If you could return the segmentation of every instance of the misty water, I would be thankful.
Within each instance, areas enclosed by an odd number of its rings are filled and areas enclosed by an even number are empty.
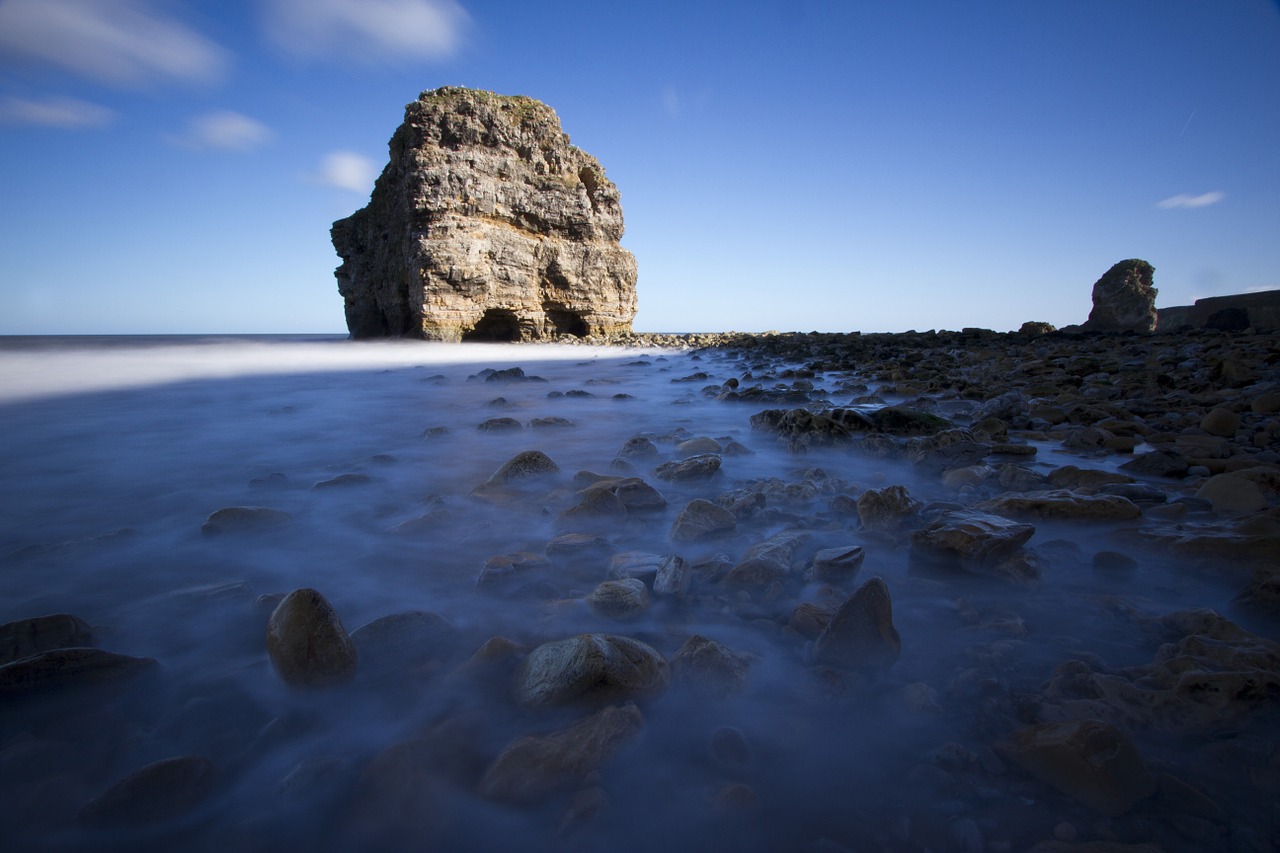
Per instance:
[[[799,849],[1022,849],[1068,819],[1085,829],[1098,817],[1001,767],[990,746],[1015,719],[1007,696],[1037,689],[1063,660],[1094,657],[1116,668],[1150,661],[1156,645],[1133,621],[1116,617],[1118,598],[1153,615],[1189,607],[1227,608],[1238,587],[1165,556],[1134,552],[1138,567],[1122,577],[1098,577],[1088,558],[1115,545],[1111,524],[1039,524],[1029,546],[1079,557],[1060,561],[1036,587],[1016,587],[977,577],[917,577],[903,541],[860,530],[857,517],[831,511],[831,498],[900,483],[920,502],[956,499],[937,477],[900,462],[834,448],[797,455],[748,423],[763,406],[715,401],[701,389],[746,374],[768,386],[785,367],[731,354],[583,347],[351,342],[334,338],[10,339],[0,345],[0,622],[68,612],[88,622],[99,648],[158,660],[159,670],[139,680],[7,701],[0,708],[0,809],[12,847],[242,849],[389,847],[492,850]],[[521,710],[512,702],[509,674],[498,669],[488,682],[458,677],[457,669],[491,637],[505,637],[525,649],[588,631],[642,639],[668,658],[694,633],[753,657],[746,690],[720,698],[674,683],[661,697],[640,702],[645,730],[588,779],[531,806],[494,802],[476,793],[476,778],[517,737],[567,728],[591,709]],[[310,691],[286,686],[267,659],[265,625],[279,594],[304,586],[322,592],[350,632],[379,617],[411,611],[435,612],[453,626],[442,645],[389,671],[368,659],[352,684]],[[903,654],[889,672],[832,685],[787,619],[798,602],[839,598],[876,575],[888,584]],[[641,477],[665,496],[666,508],[582,527],[609,543],[579,559],[554,561],[536,595],[499,596],[476,589],[481,566],[492,556],[544,550],[556,535],[579,528],[556,522],[586,482],[580,472]],[[205,755],[217,770],[214,791],[190,814],[151,826],[99,829],[77,825],[76,812],[118,780],[156,760]],[[594,615],[581,599],[609,575],[610,551],[678,554],[696,568],[687,597],[653,597],[648,611],[626,622]],[[389,746],[423,737],[446,741],[418,815],[406,821],[401,800],[369,796],[361,774]],[[714,543],[672,543],[667,533],[682,506],[756,483],[770,509]],[[792,579],[759,595],[720,588],[715,577],[753,544],[793,527],[809,528]],[[699,435],[743,444],[752,454],[727,456],[714,482],[671,483],[653,477],[657,464],[677,458],[676,443]],[[562,472],[536,492],[494,503],[470,494],[514,454],[542,450]],[[867,556],[855,582],[838,591],[802,580],[803,565],[818,549],[860,544]],[[290,522],[267,531],[207,536],[201,526],[219,508],[262,506],[290,513]],[[565,821],[566,810],[582,786],[608,792],[596,820]],[[1148,760],[1197,778],[1173,742],[1142,742]],[[847,404],[857,375],[819,374],[815,394]],[[615,467],[620,447],[637,434],[653,438],[660,456]],[[516,367],[545,381],[485,382],[482,370]],[[713,733],[737,729],[745,749],[715,752]],[[1030,464],[1043,469],[1076,461],[1045,448]],[[972,755],[939,782],[940,755]],[[477,429],[496,416],[521,423],[510,432]],[[531,428],[530,421],[554,416],[572,424]]]

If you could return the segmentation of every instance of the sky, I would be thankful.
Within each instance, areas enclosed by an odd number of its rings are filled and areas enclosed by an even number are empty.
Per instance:
[[[639,331],[892,331],[978,327],[1009,331],[1032,319],[1062,326],[1087,318],[1092,285],[1114,262],[1138,256],[1156,266],[1157,306],[1184,305],[1202,297],[1280,288],[1280,4],[1274,0],[902,0],[583,3],[480,0],[0,0],[0,334],[345,333],[329,225],[365,205],[405,106],[424,90],[454,84],[536,98],[554,107],[574,144],[598,158],[621,192],[627,247],[638,259]]]

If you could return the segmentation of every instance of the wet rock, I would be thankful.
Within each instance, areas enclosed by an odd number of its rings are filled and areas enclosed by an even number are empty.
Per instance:
[[[956,563],[962,568],[972,571],[980,571],[1010,557],[1028,541],[1036,530],[1032,525],[1018,522],[990,513],[966,510],[949,512],[931,521],[911,536],[912,554],[922,556],[933,562]]]
[[[1206,413],[1200,422],[1199,428],[1211,435],[1226,438],[1233,438],[1239,430],[1241,420],[1239,415],[1229,409],[1215,408]]]
[[[1195,496],[1211,502],[1214,512],[1221,515],[1236,515],[1258,512],[1267,508],[1269,500],[1256,482],[1238,474],[1221,474],[1211,477],[1200,487]]]
[[[512,483],[555,474],[560,471],[559,466],[544,453],[540,451],[533,450],[519,453],[501,466],[489,479],[488,483]]]
[[[693,456],[677,461],[668,462],[658,466],[654,473],[658,478],[673,482],[685,482],[711,479],[719,472],[721,465],[721,457],[713,453],[707,453]]]
[[[508,432],[522,430],[524,426],[517,420],[510,417],[494,417],[486,420],[477,425],[477,429],[482,432]]]
[[[94,642],[90,626],[78,617],[68,614],[53,614],[10,622],[0,626],[0,665],[4,664],[42,652],[54,649],[92,646]]]
[[[689,589],[692,577],[692,571],[684,559],[677,555],[669,555],[663,559],[652,582],[652,588],[655,595],[667,597],[682,597],[686,595]]]
[[[555,536],[547,545],[545,551],[548,558],[559,563],[586,563],[598,561],[605,562],[612,558],[615,548],[606,538],[586,533],[572,532]]]
[[[711,539],[731,533],[736,527],[736,519],[733,513],[704,499],[696,499],[686,504],[673,523],[669,535],[670,539],[675,542],[695,542]]]
[[[317,489],[339,488],[356,486],[367,485],[373,482],[373,478],[368,475],[360,473],[347,473],[322,481],[316,482],[313,487]]]
[[[593,487],[586,490],[577,504],[561,513],[557,519],[557,524],[562,527],[578,524],[588,525],[593,521],[612,521],[627,515],[627,508],[607,485]]]
[[[921,411],[904,406],[891,406],[871,411],[868,415],[876,431],[898,436],[929,436],[954,427],[952,423],[946,419],[928,412]]]
[[[350,638],[355,647],[362,672],[403,672],[407,667],[420,666],[429,661],[443,661],[452,656],[459,637],[458,629],[444,617],[432,612],[408,611],[380,617],[351,632]]]
[[[184,756],[157,761],[142,768],[116,783],[84,806],[78,814],[78,823],[94,826],[136,826],[154,824],[180,817],[192,811],[204,802],[213,791],[215,779],[214,766],[209,759],[199,756]]]
[[[641,732],[644,726],[644,716],[634,704],[606,707],[571,727],[547,735],[523,737],[507,746],[484,774],[479,787],[481,795],[490,799],[519,804],[536,803],[547,799],[564,789],[579,783],[589,774],[598,770]]]
[[[661,555],[634,551],[629,551],[615,554],[610,561],[608,575],[611,579],[637,578],[647,585],[652,585],[659,569],[666,558]]]
[[[667,506],[667,502],[664,496],[657,490],[639,478],[628,478],[613,482],[608,488],[628,512],[661,510]]]
[[[282,679],[291,685],[316,687],[340,684],[351,680],[357,672],[357,651],[333,607],[317,590],[303,587],[288,594],[271,615],[267,630],[267,649],[273,665]]]
[[[514,681],[515,699],[524,708],[555,707],[572,704],[600,704],[625,699],[651,699],[665,691],[669,678],[669,667],[661,655],[645,643],[626,637],[602,634],[583,634],[575,637],[543,644],[532,651],[518,669]]]
[[[201,527],[202,534],[215,535],[239,533],[258,533],[278,528],[292,520],[292,515],[287,512],[270,508],[251,506],[224,507],[212,513]]]
[[[530,552],[517,552],[513,554],[497,555],[486,560],[481,569],[476,585],[479,591],[489,594],[503,596],[517,596],[529,590],[545,578],[545,571],[552,564],[546,556]]]
[[[817,638],[826,628],[838,607],[838,603],[828,603],[802,602],[793,609],[788,622],[788,626],[805,639],[812,640]]]
[[[885,532],[895,532],[915,521],[921,504],[910,497],[906,488],[900,485],[893,485],[880,490],[870,489],[864,492],[857,500],[857,508],[863,527],[869,530]]]
[[[1126,498],[1115,495],[1087,495],[1065,490],[1051,490],[1021,494],[1015,493],[1001,496],[977,505],[978,510],[1016,517],[1027,517],[1047,519],[1068,519],[1085,521],[1130,520],[1141,516],[1141,509]]]
[[[157,665],[155,659],[126,656],[92,648],[60,648],[36,653],[0,666],[0,698],[17,698],[48,690],[63,690],[122,680],[153,670]]]
[[[862,565],[865,558],[864,548],[856,545],[849,545],[821,550],[814,555],[812,567],[813,580],[837,584],[850,581],[856,576]]]
[[[1111,816],[1123,815],[1156,791],[1156,783],[1133,744],[1119,729],[1098,719],[1038,724],[1015,732],[996,748],[1001,755],[1036,778],[1100,813]]]
[[[1137,456],[1119,467],[1124,470],[1143,475],[1176,478],[1183,478],[1187,473],[1189,462],[1185,457],[1178,453],[1162,450],[1154,450]]]
[[[642,436],[637,436],[627,440],[617,454],[619,458],[628,459],[648,459],[657,457],[659,453],[657,446],[649,438]]]
[[[593,613],[610,619],[623,620],[636,618],[649,607],[649,598],[647,588],[643,582],[634,578],[619,580],[611,580],[600,583],[585,599],[587,605]]]
[[[1263,566],[1256,569],[1248,586],[1234,599],[1237,605],[1273,618],[1280,618],[1280,567],[1272,566]]]
[[[895,663],[901,650],[901,639],[892,621],[892,605],[887,586],[881,578],[873,578],[865,583],[842,604],[822,633],[813,643],[813,657],[815,661],[841,667],[887,669]]]
[[[699,695],[718,698],[740,693],[748,686],[752,657],[735,652],[717,641],[696,634],[688,638],[672,658],[670,665],[672,681]]]
[[[676,447],[677,453],[684,458],[697,455],[708,454],[722,454],[723,448],[720,442],[708,436],[699,436],[679,443]]]
[[[548,416],[550,417],[533,418],[529,424],[530,428],[539,429],[550,429],[567,428],[577,426],[574,422],[565,418],[556,416]]]
[[[1130,484],[1135,482],[1133,477],[1115,472],[1083,468],[1072,465],[1065,465],[1050,472],[1047,476],[1049,484],[1056,488],[1067,490],[1094,489],[1113,484]]]

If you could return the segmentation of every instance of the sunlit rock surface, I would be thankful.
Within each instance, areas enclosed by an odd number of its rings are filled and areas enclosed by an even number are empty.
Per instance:
[[[478,340],[512,341],[627,333],[636,310],[636,262],[619,244],[624,226],[618,191],[596,159],[571,144],[552,108],[531,98],[447,87],[425,92],[406,108],[405,120],[389,142],[390,156],[366,207],[333,225],[332,240],[343,262],[336,272],[350,333],[357,338],[409,336],[439,341]]]

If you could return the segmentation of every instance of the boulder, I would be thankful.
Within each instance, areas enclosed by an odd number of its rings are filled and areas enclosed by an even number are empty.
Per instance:
[[[919,502],[911,498],[906,488],[900,485],[893,485],[878,490],[869,488],[857,500],[857,509],[864,528],[868,530],[887,532],[897,531],[914,521],[921,506]]]
[[[574,704],[599,704],[625,699],[653,698],[665,691],[669,678],[669,666],[656,650],[644,643],[627,637],[603,634],[583,634],[572,638],[546,643],[534,649],[522,663],[515,675],[514,688],[517,703],[526,708],[556,707]]]
[[[866,582],[841,605],[823,631],[813,643],[813,656],[816,661],[841,667],[887,669],[895,663],[901,650],[901,639],[892,621],[892,605],[888,589],[883,580],[877,577]]]
[[[728,534],[736,528],[736,518],[731,512],[709,501],[702,499],[692,500],[682,509],[673,523],[669,535],[673,542],[693,542],[709,539]]]
[[[213,790],[215,778],[213,763],[203,756],[183,756],[158,761],[144,767],[116,783],[84,806],[76,817],[80,823],[95,826],[138,826],[161,822],[182,816],[200,805]]]
[[[0,699],[23,696],[47,690],[60,690],[122,680],[151,670],[158,665],[153,658],[142,658],[113,653],[94,648],[77,647],[52,649],[31,655],[0,666]]]
[[[670,663],[672,680],[697,694],[708,697],[723,697],[738,693],[746,688],[752,660],[750,656],[735,652],[717,641],[695,634],[688,639],[676,652]]]
[[[52,649],[93,646],[92,630],[84,621],[70,614],[54,614],[14,621],[0,626],[0,665]]]
[[[349,330],[354,338],[409,336],[441,341],[476,340],[512,341],[628,332],[636,310],[636,265],[633,256],[619,245],[624,226],[618,191],[596,159],[570,144],[553,109],[533,99],[454,87],[426,91],[406,107],[404,121],[389,141],[389,162],[375,184],[369,205],[331,227],[332,242],[343,262],[335,272]]]
[[[1001,755],[1036,778],[1100,813],[1110,816],[1123,815],[1156,791],[1156,783],[1133,744],[1119,729],[1098,719],[1038,724],[1015,732],[996,748]]]
[[[485,772],[479,787],[481,795],[491,799],[518,804],[536,803],[547,799],[599,769],[622,748],[640,734],[644,726],[644,716],[634,704],[606,707],[569,728],[545,735],[523,737],[508,745]]]
[[[649,598],[647,589],[643,581],[635,578],[620,579],[601,582],[585,599],[587,605],[593,613],[607,618],[621,620],[636,618],[649,607]]]
[[[933,520],[912,534],[911,541],[912,553],[936,560],[958,562],[962,568],[978,571],[995,565],[1014,554],[1036,531],[1032,525],[1018,522],[990,513],[975,511],[952,511]]]
[[[1156,329],[1157,319],[1155,300],[1158,291],[1153,285],[1154,266],[1143,260],[1129,259],[1115,264],[1094,284],[1092,294],[1093,307],[1087,320],[1082,326],[1083,331],[1102,332],[1128,332],[1151,333]]]
[[[316,589],[302,588],[289,593],[270,615],[267,631],[267,648],[273,666],[284,681],[292,685],[311,687],[327,686],[350,681],[357,672],[357,655],[356,648],[330,603]]]

